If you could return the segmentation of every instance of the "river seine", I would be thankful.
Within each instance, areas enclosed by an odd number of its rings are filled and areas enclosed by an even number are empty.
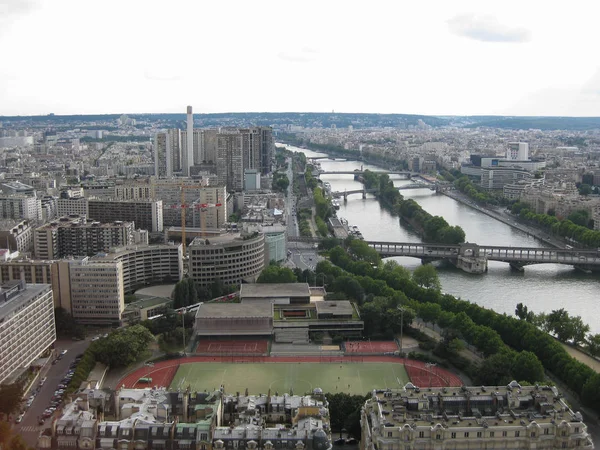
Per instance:
[[[523,272],[515,272],[505,263],[490,261],[488,273],[481,275],[468,274],[448,264],[436,263],[443,291],[500,312],[512,315],[518,303],[523,303],[536,313],[549,312],[555,309],[564,308],[572,315],[580,315],[589,326],[592,333],[600,333],[600,314],[595,313],[595,308],[600,307],[600,276],[580,273],[571,266],[550,264],[527,266]],[[467,241],[480,244],[535,247],[544,247],[543,243],[530,236],[488,216],[447,196],[425,189],[401,191],[403,196],[414,199],[430,214],[442,216],[452,225],[459,225],[464,229]],[[347,218],[349,225],[357,225],[366,240],[401,242],[420,242],[420,238],[396,217],[379,205],[378,201],[370,194],[364,200],[361,194],[348,195],[347,203],[340,199],[339,217]],[[376,170],[383,170],[379,167],[354,161],[323,159],[319,163],[324,171],[349,171],[362,168]],[[320,175],[322,180],[331,183],[332,191],[339,191],[361,189],[363,184],[354,180],[352,175]],[[411,271],[420,264],[420,259],[400,257],[394,259]],[[287,145],[290,150],[304,152],[308,158],[327,155]],[[412,182],[392,177],[395,185],[400,186]]]

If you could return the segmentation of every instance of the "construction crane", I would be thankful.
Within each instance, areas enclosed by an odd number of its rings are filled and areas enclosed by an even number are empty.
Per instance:
[[[204,212],[209,208],[219,207],[222,205],[217,198],[217,203],[211,204],[206,203],[198,204],[185,204],[185,189],[200,189],[204,186],[196,185],[187,185],[183,184],[180,186],[181,192],[181,204],[175,206],[181,208],[181,229],[183,258],[186,258],[186,209],[194,208],[203,212]],[[200,213],[201,231],[203,235],[205,231],[205,215]]]

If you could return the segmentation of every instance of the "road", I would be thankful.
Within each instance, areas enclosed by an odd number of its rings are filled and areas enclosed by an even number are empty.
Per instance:
[[[67,372],[70,365],[78,354],[83,353],[90,343],[91,337],[83,341],[61,340],[55,342],[55,354],[59,354],[63,350],[68,350],[63,358],[54,365],[49,363],[41,371],[40,378],[47,377],[46,381],[36,396],[30,408],[28,408],[21,423],[15,425],[14,432],[21,434],[25,441],[28,447],[37,448],[37,439],[41,430],[48,426],[50,419],[47,419],[45,425],[39,425],[38,420],[43,413],[50,405],[51,400],[58,385]],[[33,385],[32,390],[36,389],[38,385]]]
[[[286,161],[288,166],[287,171],[287,175],[289,182],[287,190],[287,200],[286,204],[287,222],[287,236],[299,236],[299,229],[297,221],[296,212],[296,201],[295,197],[293,193],[293,165],[292,158],[287,158]]]

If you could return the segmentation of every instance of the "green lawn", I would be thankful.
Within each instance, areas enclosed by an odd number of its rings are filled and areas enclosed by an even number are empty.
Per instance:
[[[172,389],[191,387],[192,391],[200,391],[217,389],[224,384],[226,392],[245,392],[246,388],[250,394],[267,394],[270,388],[272,394],[289,392],[293,388],[294,394],[302,394],[318,387],[330,393],[341,392],[364,395],[373,389],[396,388],[409,382],[403,365],[395,363],[261,363],[189,363],[182,364],[177,372],[170,387]]]

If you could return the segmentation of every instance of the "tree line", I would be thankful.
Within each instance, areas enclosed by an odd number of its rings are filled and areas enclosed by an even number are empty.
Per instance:
[[[377,195],[379,200],[391,209],[392,213],[399,215],[410,223],[422,236],[424,241],[447,244],[459,244],[465,242],[465,234],[463,229],[459,226],[450,226],[442,216],[433,216],[424,210],[418,203],[411,199],[404,199],[387,174],[377,174],[367,170],[363,174],[364,184],[367,189],[377,189]]]

